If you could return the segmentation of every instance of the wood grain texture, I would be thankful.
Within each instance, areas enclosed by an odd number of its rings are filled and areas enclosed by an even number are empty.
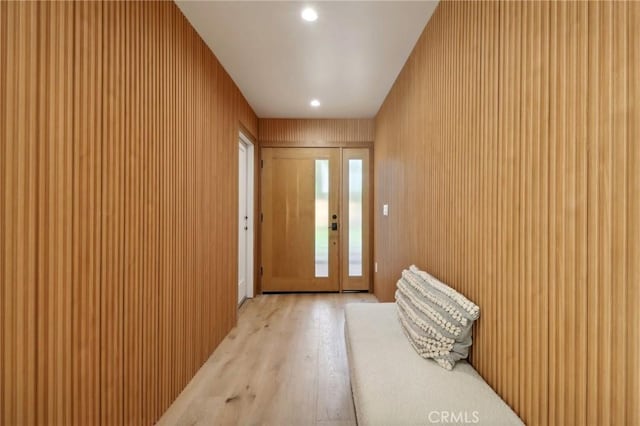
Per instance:
[[[0,260],[0,424],[150,424],[157,420],[236,322],[236,211],[227,207],[237,205],[237,160],[237,140],[240,127],[255,138],[259,126],[255,115],[227,73],[173,3],[149,2],[0,2]]]
[[[38,224],[38,150],[38,74],[32,64],[38,61],[38,4],[4,3],[1,8],[3,26],[1,43],[2,49],[2,106],[3,115],[1,128],[2,136],[0,161],[2,165],[3,230],[2,235],[3,252],[2,305],[2,355],[3,359],[2,408],[0,419],[3,424],[36,423],[37,389],[37,326],[36,315],[38,297],[37,264],[38,244],[37,228]]]
[[[72,3],[59,4],[43,3],[38,5],[38,29],[33,33],[38,34],[38,80],[37,112],[38,132],[36,136],[38,173],[37,190],[37,268],[36,272],[37,294],[35,318],[37,322],[37,422],[43,424],[66,424],[71,422],[72,364],[71,352],[72,304],[72,244],[73,194],[72,190],[73,154],[73,114],[68,113],[73,111],[73,56],[66,54],[73,47],[74,27],[74,8]]]
[[[373,119],[266,119],[260,118],[258,122],[258,132],[260,146],[305,146],[318,147],[359,146],[369,146],[374,142],[375,123]]]
[[[638,268],[640,160],[638,153],[638,59],[640,55],[638,3],[629,2],[441,2],[376,117],[375,166],[375,259],[379,267],[374,282],[375,295],[382,301],[391,301],[400,270],[414,262],[478,302],[483,312],[475,330],[472,363],[527,424],[637,424],[640,395],[638,373]],[[390,204],[390,217],[382,217],[382,204]]]
[[[344,304],[375,302],[375,296],[368,294],[298,294],[294,295],[262,295],[244,302],[239,312],[238,326],[232,330],[158,422],[159,426],[177,426],[198,424],[215,425],[244,425],[248,424],[354,426],[356,422],[351,392],[344,336]]]
[[[100,413],[100,351],[101,246],[102,130],[103,93],[102,88],[103,77],[102,38],[102,3],[83,2],[75,5],[75,50],[77,58],[74,71],[74,127],[73,188],[74,200],[73,217],[83,219],[73,221],[73,275],[72,279],[73,309],[72,351],[74,355],[73,391],[72,398],[74,402],[73,424],[98,424]]]
[[[625,367],[626,371],[635,372],[640,371],[640,308],[640,262],[636,261],[640,258],[640,143],[640,80],[633,77],[640,74],[640,30],[640,3],[635,2],[628,4],[628,58],[629,68],[627,73],[629,88],[627,118],[628,122],[627,145],[628,152],[627,213],[628,222],[627,239],[627,266],[628,270],[627,281],[626,310],[628,317],[626,327],[628,334],[628,348]],[[636,398],[636,402],[640,397],[640,374],[630,374],[625,377],[627,399]],[[630,424],[640,424],[640,411],[637,404],[626,404],[626,421]]]
[[[262,216],[262,274],[261,283],[263,292],[310,291],[338,291],[340,287],[340,232],[327,230],[327,250],[328,262],[327,276],[316,276],[316,160],[323,159],[328,162],[328,177],[327,224],[332,223],[331,215],[339,214],[340,196],[340,150],[336,148],[263,148],[262,152]]]

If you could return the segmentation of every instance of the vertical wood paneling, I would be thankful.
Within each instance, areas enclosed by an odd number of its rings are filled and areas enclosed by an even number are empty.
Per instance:
[[[631,2],[441,2],[376,117],[375,142],[375,259],[379,266],[373,289],[380,300],[392,300],[397,277],[403,267],[416,263],[478,302],[483,312],[477,325],[471,363],[528,424],[635,424],[638,420],[638,308],[638,185],[638,67],[638,6]],[[381,216],[381,204],[390,204],[390,217]]]
[[[103,91],[104,124],[102,128],[102,213],[101,231],[103,232],[101,255],[101,325],[100,336],[101,358],[101,407],[100,422],[106,424],[123,423],[122,397],[124,372],[122,361],[123,294],[124,208],[126,185],[124,181],[125,156],[124,151],[125,118],[129,113],[125,108],[124,95],[127,91],[124,71],[126,56],[120,53],[127,43],[124,32],[126,26],[122,12],[126,3],[104,3],[103,10],[104,33],[103,38],[104,74]]]
[[[156,421],[236,322],[236,212],[227,206],[237,206],[237,160],[237,137],[240,126],[255,137],[259,122],[237,87],[173,3],[165,2],[32,2],[1,2],[0,7],[0,225],[1,327],[0,424],[151,424]]]
[[[73,56],[65,54],[73,48],[74,26],[74,4],[65,3],[58,6],[48,3],[40,3],[38,9],[38,62],[40,66],[38,72],[38,131],[37,138],[38,190],[37,259],[38,263],[37,276],[37,398],[38,402],[37,421],[43,424],[68,424],[71,420],[71,365],[72,288],[71,283],[72,270],[73,166],[73,114],[68,113],[73,111]]]
[[[608,420],[618,424],[628,424],[626,405],[627,401],[640,401],[640,395],[636,395],[635,399],[627,399],[625,381],[627,374],[635,374],[625,369],[628,352],[628,334],[626,328],[631,315],[627,310],[626,300],[629,291],[627,287],[628,223],[627,209],[628,199],[628,134],[628,69],[628,4],[624,2],[614,3],[612,22],[613,29],[612,93],[612,138],[611,142],[612,186],[612,274],[610,284],[612,291],[612,332],[611,347],[616,348],[612,353],[609,379],[611,383],[611,407],[612,415]],[[640,143],[639,139],[631,142]],[[639,281],[634,285],[640,285]]]
[[[613,301],[611,288],[612,234],[612,196],[611,192],[612,158],[611,152],[612,132],[612,83],[611,78],[613,62],[612,36],[613,30],[612,24],[613,4],[601,4],[598,13],[599,28],[597,45],[590,47],[598,52],[599,66],[595,71],[599,79],[597,89],[599,93],[598,126],[598,178],[595,183],[599,195],[597,209],[599,239],[596,261],[598,265],[598,272],[593,281],[597,290],[598,306],[596,313],[597,327],[591,330],[598,336],[595,340],[599,346],[605,345],[609,347],[611,343]],[[601,423],[611,417],[611,393],[610,368],[612,351],[597,351],[598,359],[597,379],[598,383],[596,404],[597,410],[596,422]]]
[[[75,46],[73,119],[74,123],[73,190],[73,274],[72,281],[73,313],[72,348],[73,424],[98,424],[100,416],[100,379],[101,269],[102,231],[101,227],[102,197],[102,133],[103,113],[102,22],[102,4],[95,2],[75,3]]]
[[[7,114],[7,83],[6,79],[8,72],[7,63],[8,59],[6,55],[8,51],[7,41],[8,37],[7,31],[8,23],[8,3],[4,2],[0,4],[0,236],[0,320],[3,325],[0,328],[0,344],[4,347],[0,351],[0,389],[5,389],[8,376],[6,369],[10,366],[5,348],[8,342],[5,338],[8,333],[7,327],[10,317],[6,300],[9,294],[7,285],[8,277],[8,265],[9,257],[7,253],[7,226],[8,222],[7,191],[6,183],[8,179],[6,159],[8,158],[8,149],[6,128]],[[7,408],[8,397],[3,394],[0,398],[0,421],[6,422],[9,417]]]
[[[640,143],[640,80],[634,76],[640,75],[640,30],[640,3],[634,2],[629,4],[628,17],[628,58],[629,68],[627,74],[629,87],[628,96],[628,102],[629,106],[627,118],[628,122],[627,145],[628,152],[627,213],[628,222],[627,239],[627,292],[626,307],[628,316],[625,328],[628,332],[626,365],[617,367],[629,371],[640,371],[640,308],[640,262],[636,261],[640,258]],[[625,377],[627,399],[640,398],[640,374],[630,374]],[[640,424],[640,411],[636,404],[626,404],[626,419],[628,424]]]
[[[3,63],[2,82],[2,102],[3,119],[0,163],[2,163],[3,230],[2,237],[3,253],[2,302],[2,343],[3,371],[2,396],[3,402],[0,420],[3,424],[34,424],[38,420],[36,407],[42,407],[37,400],[37,312],[38,234],[38,136],[38,71],[33,65],[38,62],[38,23],[39,5],[35,3],[22,4],[11,2],[2,5],[3,25],[0,55]]]
[[[598,255],[600,240],[600,230],[598,220],[598,213],[601,203],[598,187],[599,174],[601,169],[598,157],[599,147],[599,108],[600,96],[599,85],[600,79],[598,72],[602,55],[597,49],[600,29],[599,14],[600,4],[593,4],[588,7],[589,48],[598,53],[589,55],[589,72],[588,78],[590,91],[588,97],[588,147],[588,197],[590,205],[587,211],[589,232],[587,237],[588,261],[587,294],[589,316],[587,325],[589,332],[597,333],[600,304],[597,281],[600,265],[598,261]],[[587,375],[587,400],[595,403],[587,405],[587,417],[597,423],[599,408],[597,403],[599,382],[597,373]],[[599,344],[598,339],[590,339],[588,343],[588,370],[596,373],[599,369]]]
[[[370,144],[374,139],[375,125],[373,119],[262,119],[258,120],[259,128],[258,133],[261,146],[311,146],[315,147],[358,144]]]

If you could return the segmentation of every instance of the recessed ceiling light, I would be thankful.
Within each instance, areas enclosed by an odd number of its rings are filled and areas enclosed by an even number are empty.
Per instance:
[[[310,105],[313,107],[319,107],[320,105],[320,101],[316,99],[312,99],[314,100],[311,100]]]
[[[302,18],[307,21],[312,22],[317,20],[318,16],[317,12],[313,9],[308,7],[303,10],[301,14]]]

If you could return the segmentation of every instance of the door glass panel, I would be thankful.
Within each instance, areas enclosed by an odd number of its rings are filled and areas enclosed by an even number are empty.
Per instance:
[[[315,159],[315,245],[315,277],[329,277],[329,170],[329,159]]]
[[[348,266],[349,276],[357,277],[362,276],[363,248],[362,238],[363,230],[362,214],[363,208],[363,189],[362,185],[363,177],[363,161],[360,159],[349,159],[349,203],[348,210],[349,214],[348,221],[349,225],[348,240]]]

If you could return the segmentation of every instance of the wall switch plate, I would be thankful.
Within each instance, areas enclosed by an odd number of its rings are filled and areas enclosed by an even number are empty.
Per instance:
[[[384,204],[383,207],[383,214],[384,216],[388,216],[389,215],[389,211],[388,204]]]

